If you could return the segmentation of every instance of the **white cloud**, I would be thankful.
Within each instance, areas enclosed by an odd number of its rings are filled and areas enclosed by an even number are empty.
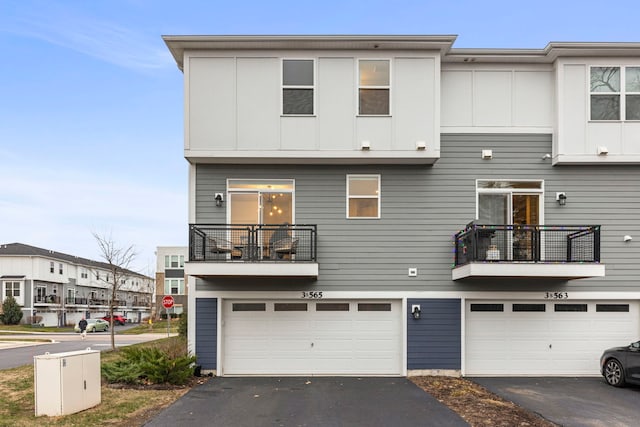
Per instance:
[[[38,8],[33,8],[28,11],[17,12],[15,17],[3,26],[0,30],[21,36],[33,38],[70,49],[95,58],[123,67],[138,70],[153,70],[173,66],[173,61],[168,51],[160,40],[159,36],[149,37],[139,31],[135,31],[116,23],[95,18],[90,16],[78,15],[76,11],[53,3],[46,3],[46,7]]]

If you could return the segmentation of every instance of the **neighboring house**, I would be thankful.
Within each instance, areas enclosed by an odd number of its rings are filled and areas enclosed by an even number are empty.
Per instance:
[[[598,357],[604,348],[627,343],[640,337],[640,109],[640,43],[552,43],[543,49],[453,49],[454,36],[169,36],[163,37],[185,78],[185,156],[189,164],[189,260],[184,264],[189,286],[189,343],[203,369],[223,375],[410,375],[433,372],[468,375],[598,375]]]
[[[166,313],[166,309],[163,307],[162,300],[165,295],[171,295],[174,299],[174,307],[168,310],[170,313],[181,314],[186,311],[187,305],[187,290],[185,276],[185,262],[188,258],[188,247],[157,247],[156,255],[157,259],[156,274],[156,285],[154,309],[154,317],[157,318]]]
[[[111,296],[110,270],[108,264],[19,243],[0,244],[0,283],[2,291],[2,302],[9,295],[13,295],[22,307],[24,323],[38,322],[48,326],[62,326],[74,324],[82,318],[98,318],[107,315]],[[151,314],[151,298],[153,291],[153,278],[128,270],[118,291],[118,304],[115,313],[122,315],[132,322],[139,322]]]

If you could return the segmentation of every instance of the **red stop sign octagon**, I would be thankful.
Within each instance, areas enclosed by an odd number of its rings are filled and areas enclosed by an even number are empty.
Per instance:
[[[163,307],[168,309],[169,308],[173,307],[174,303],[174,299],[172,296],[168,295],[166,296],[164,296],[162,300]]]

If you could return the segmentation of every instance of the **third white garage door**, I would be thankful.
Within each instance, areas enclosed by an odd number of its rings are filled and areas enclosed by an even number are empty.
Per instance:
[[[465,374],[469,376],[508,375],[547,375],[552,376],[599,375],[599,357],[604,349],[615,346],[625,345],[640,338],[640,325],[638,302],[580,301],[566,301],[467,301],[466,306],[466,364]]]
[[[401,301],[330,301],[326,300],[264,301],[225,300],[223,306],[223,348],[222,375],[400,375],[402,370],[401,355],[402,344]]]

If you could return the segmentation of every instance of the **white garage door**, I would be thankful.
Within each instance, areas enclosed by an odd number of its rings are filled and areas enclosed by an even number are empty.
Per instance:
[[[466,305],[466,375],[554,375],[561,376],[584,375],[599,375],[599,358],[603,350],[610,347],[625,345],[640,338],[639,304],[635,302],[583,301],[468,301]]]
[[[326,300],[302,301],[251,301],[227,300],[223,306],[223,350],[222,375],[401,375],[401,301],[330,301]]]

